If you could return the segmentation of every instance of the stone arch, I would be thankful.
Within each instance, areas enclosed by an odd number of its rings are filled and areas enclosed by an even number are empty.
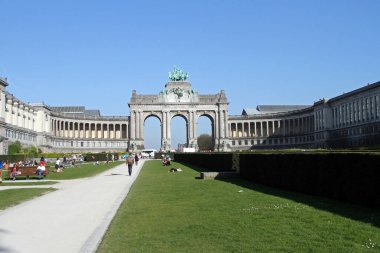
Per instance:
[[[170,132],[171,130],[171,123],[173,119],[173,118],[178,117],[182,118],[185,122],[186,141],[186,145],[187,147],[189,145],[190,135],[189,117],[190,113],[189,111],[184,111],[178,112],[180,111],[175,111],[171,113],[170,123]],[[172,138],[171,137],[168,141],[173,144],[172,142]],[[170,133],[170,138],[172,135],[172,133]]]
[[[148,118],[155,118],[159,120],[160,129],[161,139],[161,146],[162,144],[162,137],[163,133],[162,122],[162,118],[160,114],[162,112],[154,112],[150,111],[152,112],[147,112],[143,113],[142,123],[140,127],[141,129],[140,128],[142,143],[142,148],[146,148],[145,145],[145,123]]]
[[[130,110],[130,134],[129,149],[136,150],[143,148],[144,138],[143,133],[145,120],[149,117],[153,116],[158,118],[161,123],[161,150],[166,151],[171,150],[171,119],[177,116],[183,117],[186,123],[187,147],[198,149],[197,142],[196,127],[199,116],[207,116],[211,121],[215,146],[215,150],[222,151],[227,151],[228,138],[226,133],[228,133],[227,124],[228,117],[226,113],[228,110],[228,101],[223,91],[214,95],[200,95],[196,92],[192,90],[190,82],[184,81],[170,81],[165,85],[165,89],[157,95],[137,95],[136,91],[132,91],[132,96],[129,104]]]
[[[215,135],[216,131],[215,126],[215,113],[211,112],[200,111],[197,116],[196,123],[197,127],[198,125],[199,119],[204,116],[205,117],[209,119],[211,123],[211,136],[213,140],[213,145],[215,148],[215,141],[216,137]],[[198,138],[198,134],[194,137]],[[198,133],[198,128],[197,131]]]

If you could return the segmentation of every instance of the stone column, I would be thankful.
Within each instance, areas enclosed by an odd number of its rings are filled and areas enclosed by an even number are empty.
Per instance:
[[[165,111],[163,111],[162,114],[161,128],[162,138],[162,142],[161,140],[162,144],[165,139],[166,141],[167,136],[166,135],[167,131],[166,127],[167,128],[166,126],[167,122],[166,118],[167,116]]]
[[[126,135],[125,135],[127,139],[131,138],[129,136],[129,121],[127,121],[126,124]]]
[[[170,112],[166,112],[167,116],[166,118],[167,120],[167,139],[171,141],[171,116]]]
[[[223,111],[219,111],[220,117],[220,125],[219,123],[220,131],[220,138],[225,138],[225,128],[224,113]]]
[[[139,111],[136,111],[136,118],[135,122],[136,126],[136,131],[135,135],[136,139],[139,139],[140,137],[139,132],[140,134],[140,115]]]
[[[86,137],[85,127],[85,123],[83,122],[81,123],[82,127],[82,131],[81,129],[82,134],[81,138],[85,139]]]
[[[13,117],[12,121],[12,124],[16,126],[17,126],[18,120],[18,103],[15,101],[14,101],[12,106],[13,106],[14,113],[12,119]]]
[[[224,112],[224,121],[225,135],[224,133],[225,138],[228,138],[229,134],[229,130],[227,126],[228,126],[228,115],[227,110],[222,111]]]
[[[257,123],[258,122],[254,121],[254,135],[257,136],[258,136],[257,131]]]
[[[133,111],[135,110],[131,111],[130,120],[130,139],[133,140],[135,139],[135,111]]]
[[[188,124],[189,130],[189,138],[188,136],[189,147],[193,147],[196,148],[197,146],[197,139],[195,134],[196,124],[197,123],[195,117],[195,112],[191,110],[188,114],[189,116]]]
[[[215,115],[215,139],[219,141],[220,136],[219,133],[219,118],[218,111],[214,111]]]
[[[140,117],[139,115],[140,119],[140,139],[144,139],[144,117],[143,112],[140,112]]]

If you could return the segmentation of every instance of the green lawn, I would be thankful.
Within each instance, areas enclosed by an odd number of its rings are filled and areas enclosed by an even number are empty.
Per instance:
[[[13,206],[30,199],[40,196],[49,192],[54,191],[54,189],[52,188],[27,188],[23,189],[15,189],[1,190],[0,193],[0,210],[2,210],[8,207]]]
[[[60,180],[75,179],[89,177],[93,176],[123,163],[124,162],[118,161],[116,162],[110,163],[107,165],[103,163],[99,165],[95,165],[91,163],[87,164],[83,164],[79,167],[71,168],[66,168],[63,173],[58,173],[50,172],[46,177],[47,180]],[[54,167],[52,166],[50,170],[52,171]]]
[[[89,177],[93,176],[123,163],[123,161],[118,161],[116,162],[112,162],[107,165],[103,163],[99,164],[100,165],[95,165],[92,163],[83,164],[77,167],[71,168],[69,167],[65,169],[63,173],[57,173],[53,172],[54,170],[54,165],[50,165],[49,169],[50,173],[45,177],[45,180],[62,180],[75,179]],[[8,181],[6,179],[7,171],[3,171],[3,182],[4,182]],[[25,177],[18,177],[17,180],[26,182],[25,181]]]
[[[347,204],[327,199],[288,192],[252,184],[239,179],[227,181],[197,179],[199,172],[174,162],[171,167],[180,167],[184,171],[179,173],[167,173],[170,168],[161,166],[160,161],[147,161],[140,175],[116,215],[97,252],[351,252],[380,251],[380,211]]]

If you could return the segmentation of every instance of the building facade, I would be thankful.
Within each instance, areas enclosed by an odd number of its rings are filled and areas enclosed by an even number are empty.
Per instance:
[[[178,115],[186,120],[187,147],[197,148],[197,123],[200,116],[207,116],[211,122],[215,151],[286,148],[327,148],[373,146],[380,145],[380,81],[333,98],[320,100],[311,105],[295,106],[258,106],[254,109],[244,109],[241,115],[228,115],[228,101],[224,91],[211,95],[201,95],[194,91],[187,80],[172,80],[168,82],[162,92],[156,95],[141,95],[133,91],[129,104],[131,116],[102,116],[98,110],[87,110],[83,107],[56,107],[43,104],[24,103],[6,90],[8,83],[6,79],[0,77],[0,154],[7,154],[9,144],[18,140],[25,146],[36,146],[46,152],[91,152],[114,151],[139,150],[144,148],[144,125],[147,118],[154,117],[160,120],[161,150],[172,150],[170,121]]]

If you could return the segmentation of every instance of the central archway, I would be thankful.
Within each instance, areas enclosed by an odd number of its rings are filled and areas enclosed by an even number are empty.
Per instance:
[[[198,128],[197,134],[197,140],[200,152],[201,151],[213,151],[215,147],[215,143],[214,141],[215,137],[214,124],[213,119],[210,115],[204,114],[203,114],[198,117],[197,122],[197,130]],[[202,145],[206,144],[204,143],[199,143],[199,139],[201,135],[204,140],[206,135],[211,137],[211,142],[209,146],[207,142],[207,148],[202,148]]]
[[[191,84],[186,81],[170,81],[165,85],[165,89],[157,95],[138,95],[134,89],[129,105],[131,111],[130,116],[130,137],[129,148],[133,150],[137,150],[144,147],[144,123],[147,117],[154,116],[160,120],[161,134],[161,151],[169,151],[177,147],[172,147],[171,128],[171,122],[172,118],[179,116],[185,119],[186,123],[186,146],[198,150],[197,139],[197,121],[200,116],[206,116],[211,120],[212,130],[212,134],[215,150],[220,151],[228,151],[230,146],[228,138],[228,102],[223,90],[215,95],[200,95],[191,88]]]
[[[188,147],[189,140],[188,129],[188,123],[187,118],[183,115],[179,114],[175,114],[171,119],[171,144],[172,150],[178,150],[184,147]]]

